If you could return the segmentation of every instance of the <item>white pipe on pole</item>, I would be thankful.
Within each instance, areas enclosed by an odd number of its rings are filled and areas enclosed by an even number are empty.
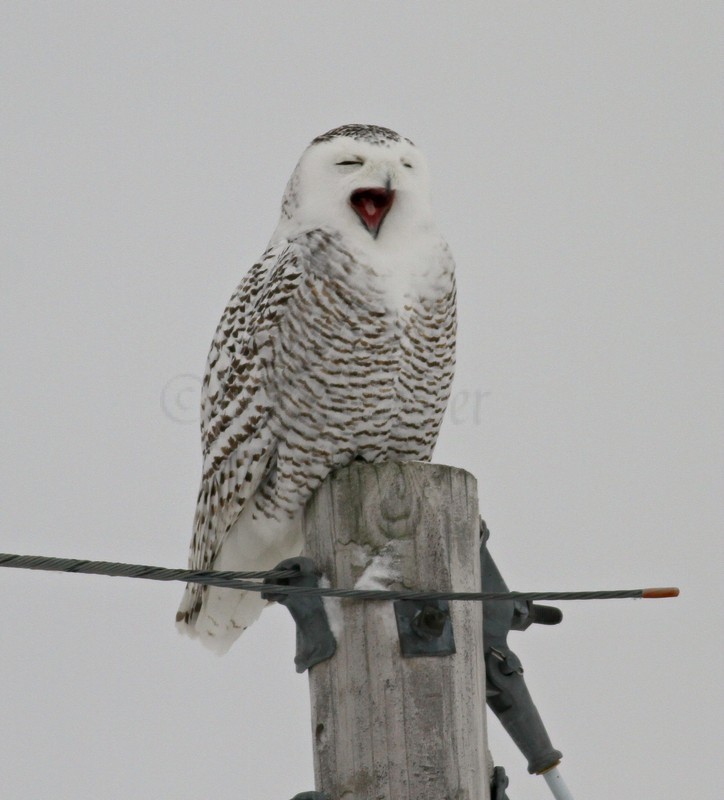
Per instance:
[[[542,773],[554,797],[558,800],[574,800],[572,795],[568,789],[557,767],[554,767]]]

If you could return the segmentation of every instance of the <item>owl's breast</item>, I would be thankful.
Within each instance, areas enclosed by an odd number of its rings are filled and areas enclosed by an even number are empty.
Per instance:
[[[271,424],[277,438],[339,463],[362,447],[385,457],[429,458],[447,400],[454,362],[455,294],[452,259],[443,240],[418,243],[407,253],[375,253],[346,249],[333,233],[316,229],[295,244],[303,251],[304,273],[273,333],[265,382],[273,412]],[[398,447],[400,437],[407,437],[414,445]]]
[[[268,382],[278,436],[313,445],[314,451],[332,459],[335,466],[358,454],[368,460],[429,458],[448,397],[454,362],[454,286],[435,299],[408,296],[402,309],[391,306],[381,289],[311,274],[306,277],[292,301],[277,332]]]
[[[326,428],[342,428],[349,433],[366,413],[376,418],[385,411],[391,412],[394,398],[394,378],[398,363],[401,332],[397,315],[386,307],[380,295],[340,280],[309,274],[288,306],[277,332],[273,349],[274,353],[268,382],[275,401],[281,406],[302,416],[322,433]]]

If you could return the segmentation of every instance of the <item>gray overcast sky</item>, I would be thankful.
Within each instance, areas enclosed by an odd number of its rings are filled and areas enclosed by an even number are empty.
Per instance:
[[[374,122],[397,129],[423,147],[430,161],[436,209],[457,261],[460,296],[459,358],[455,390],[435,459],[469,469],[479,480],[480,508],[493,533],[492,548],[510,586],[520,589],[618,588],[680,583],[679,601],[568,604],[563,625],[510,637],[555,745],[564,752],[563,772],[577,800],[720,797],[721,549],[721,341],[714,312],[721,303],[721,4],[698,2],[142,2],[4,2],[2,8],[0,387],[0,547],[2,551],[184,565],[201,463],[194,404],[210,338],[233,287],[267,244],[286,179],[310,138],[343,122]],[[222,660],[177,634],[172,624],[181,586],[0,570],[2,622],[0,765],[3,798],[285,800],[313,785],[307,683],[293,668],[294,630],[283,609],[271,609]],[[511,776],[510,800],[542,800],[550,795],[493,719],[489,745]]]

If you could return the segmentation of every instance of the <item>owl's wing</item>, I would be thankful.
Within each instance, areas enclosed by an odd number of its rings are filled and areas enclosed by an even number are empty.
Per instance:
[[[201,411],[201,433],[204,457],[202,477],[189,556],[189,568],[200,570],[211,569],[226,535],[237,520],[246,502],[255,492],[275,457],[276,443],[268,425],[270,407],[265,378],[271,352],[271,338],[303,276],[302,256],[298,248],[286,241],[269,249],[247,274],[231,298],[222,316],[211,346],[202,386]],[[177,617],[178,621],[191,622],[198,613],[203,595],[201,585],[189,584]]]

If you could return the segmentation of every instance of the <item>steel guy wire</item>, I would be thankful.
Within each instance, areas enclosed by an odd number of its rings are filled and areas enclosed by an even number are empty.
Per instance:
[[[278,581],[300,576],[300,572],[292,569],[249,572],[176,569],[126,563],[10,554],[0,554],[0,567],[100,575],[166,581],[178,581],[240,590],[262,592],[269,595],[314,595],[372,601],[411,600],[465,600],[469,601],[524,600],[578,600],[675,597],[680,593],[675,587],[597,591],[541,592],[449,592],[406,590],[341,589],[253,582],[261,579]]]

